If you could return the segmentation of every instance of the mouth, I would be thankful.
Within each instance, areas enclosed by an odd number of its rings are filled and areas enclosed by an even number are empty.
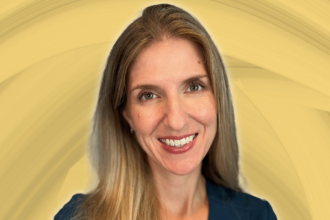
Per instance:
[[[191,135],[178,139],[172,138],[159,138],[158,140],[163,143],[169,146],[175,147],[179,148],[184,146],[194,140],[198,135],[198,133],[194,133],[196,134]]]

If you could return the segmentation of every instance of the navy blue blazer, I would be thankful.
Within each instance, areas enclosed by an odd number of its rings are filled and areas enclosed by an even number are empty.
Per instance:
[[[244,193],[239,193],[225,187],[217,185],[206,178],[207,191],[209,202],[209,220],[273,220],[277,220],[276,216],[268,202],[260,199],[248,194]],[[67,204],[55,215],[54,220],[69,220],[73,217],[75,209],[84,198],[84,194],[75,194]]]

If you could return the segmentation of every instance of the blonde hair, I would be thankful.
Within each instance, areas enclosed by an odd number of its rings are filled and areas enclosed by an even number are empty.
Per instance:
[[[110,219],[134,220],[139,219],[143,220],[150,219],[155,220],[160,218],[158,213],[160,205],[157,196],[146,154],[139,145],[134,135],[130,133],[128,124],[123,117],[121,113],[126,101],[126,96],[125,92],[127,75],[130,66],[141,51],[153,43],[169,38],[180,38],[187,39],[199,45],[205,59],[205,64],[212,86],[217,106],[217,133],[210,149],[202,163],[202,171],[204,175],[216,184],[225,186],[237,191],[242,191],[238,182],[239,169],[238,162],[239,158],[232,101],[227,77],[221,57],[216,47],[208,33],[198,21],[187,12],[177,7],[165,4],[151,6],[144,9],[142,15],[126,28],[114,45],[108,58],[101,85],[95,116],[93,136],[96,142],[92,146],[92,151],[96,158],[96,168],[98,176],[98,186],[87,195],[78,210],[77,219],[99,220]]]

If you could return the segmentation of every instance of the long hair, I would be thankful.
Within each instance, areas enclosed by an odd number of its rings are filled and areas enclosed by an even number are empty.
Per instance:
[[[202,171],[204,175],[216,184],[230,188],[236,191],[242,191],[238,182],[239,169],[238,162],[239,158],[233,107],[226,72],[220,54],[208,33],[196,19],[184,10],[168,4],[160,4],[145,8],[141,16],[128,26],[115,43],[109,55],[101,84],[94,120],[94,129],[92,134],[94,141],[91,147],[92,153],[96,158],[96,169],[98,177],[98,184],[94,190],[87,194],[78,212],[77,219],[108,220],[120,219],[125,220],[145,220],[149,219],[156,220],[161,218],[158,213],[160,206],[146,154],[141,148],[134,135],[129,132],[129,125],[124,119],[121,113],[126,102],[126,81],[129,68],[142,50],[154,43],[170,38],[180,38],[189,40],[199,45],[204,56],[206,69],[212,86],[217,108],[217,132],[209,151],[202,162]]]

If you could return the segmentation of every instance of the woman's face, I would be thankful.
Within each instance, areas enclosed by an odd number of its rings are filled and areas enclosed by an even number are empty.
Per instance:
[[[201,165],[201,162],[207,153],[215,137],[217,125],[217,115],[216,106],[210,83],[204,63],[203,57],[199,49],[193,42],[183,39],[167,39],[162,42],[158,42],[143,50],[139,55],[131,67],[129,72],[127,94],[127,103],[123,113],[124,117],[134,131],[139,143],[148,156],[149,163],[153,171],[162,172],[169,172],[182,175],[189,173]]]

